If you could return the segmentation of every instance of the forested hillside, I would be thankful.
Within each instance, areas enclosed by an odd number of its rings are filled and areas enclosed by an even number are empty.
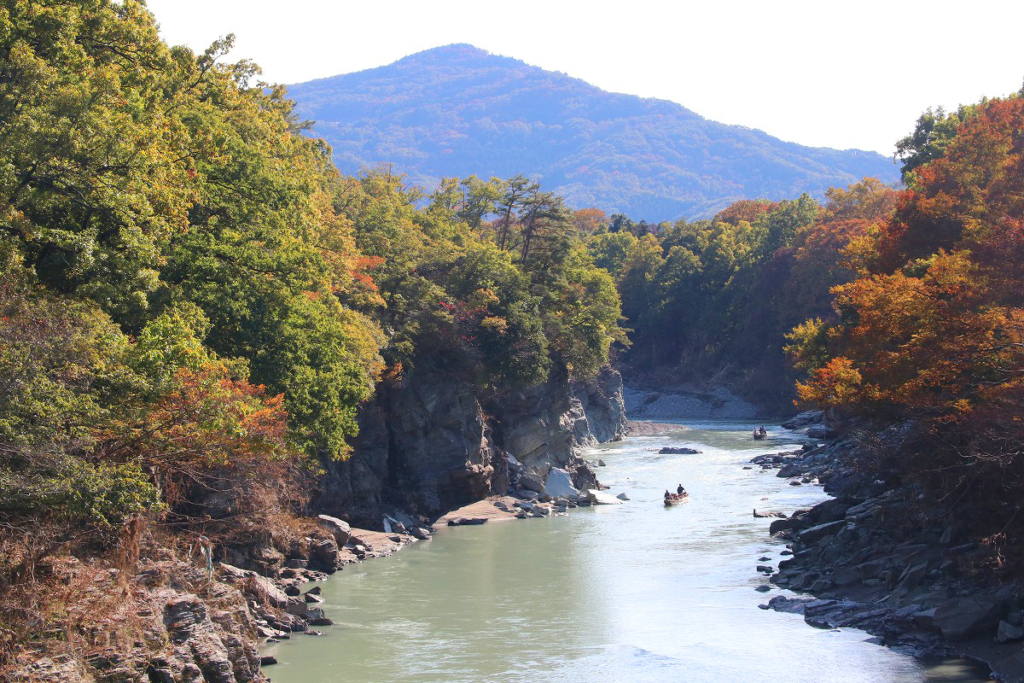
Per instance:
[[[30,661],[62,654],[96,680],[160,680],[168,623],[192,630],[193,622],[163,616],[171,594],[229,632],[252,604],[214,581],[213,557],[266,551],[280,569],[287,550],[310,546],[317,496],[340,463],[357,461],[361,412],[374,398],[399,394],[410,377],[449,382],[431,394],[463,401],[477,449],[494,434],[486,410],[514,396],[529,410],[553,387],[593,377],[612,359],[640,379],[729,383],[767,406],[820,405],[834,422],[877,431],[898,425],[904,441],[858,464],[871,478],[914,480],[928,501],[967,511],[968,533],[997,549],[1000,563],[1019,556],[1024,445],[1024,96],[987,100],[952,113],[928,112],[899,146],[906,190],[893,189],[886,160],[875,155],[800,148],[758,133],[708,122],[676,105],[602,93],[588,85],[462,46],[424,53],[385,68],[297,87],[301,107],[260,81],[254,64],[227,61],[230,37],[200,54],[164,43],[146,6],[130,0],[16,0],[0,12],[0,676]],[[396,433],[381,429],[382,479],[399,480]],[[551,400],[543,419],[522,409],[521,421],[573,433],[559,421],[571,408]],[[456,449],[458,476],[494,474]],[[372,160],[380,149],[396,154],[392,164],[343,175]],[[248,668],[245,680],[263,680],[256,659],[220,665]],[[405,437],[425,441],[421,415],[410,418]],[[515,436],[541,455],[546,441],[532,432]],[[711,217],[656,224],[639,219],[683,214]],[[437,441],[454,442],[468,434],[442,426]],[[308,135],[307,115],[337,147]],[[198,595],[228,606],[211,617]],[[250,614],[240,641],[256,642]],[[262,578],[237,570],[251,590]],[[140,618],[159,628],[141,635]]]
[[[820,201],[830,186],[844,187],[869,175],[890,184],[898,180],[897,168],[891,160],[873,152],[811,148],[776,139],[761,131],[709,121],[676,103],[605,92],[580,80],[464,45],[452,45],[416,54],[380,68],[288,86],[300,117],[315,121],[314,133],[332,144],[335,162],[345,174],[388,162],[414,184],[432,187],[444,176],[508,177],[520,174],[538,178],[575,208],[593,206],[654,222],[684,218],[709,218],[734,200],[749,198],[786,199],[806,192]],[[682,63],[678,68],[700,68]]]
[[[611,341],[621,339],[619,302],[610,276],[594,266],[563,200],[524,181],[445,181],[419,209],[421,196],[386,171],[345,178],[331,164],[329,147],[306,136],[289,100],[258,82],[253,64],[224,62],[230,38],[199,54],[163,43],[144,5],[106,0],[58,3],[25,0],[0,13],[0,188],[0,674],[29,643],[57,651],[99,647],[97,632],[116,648],[118,634],[95,626],[115,609],[100,595],[65,590],[70,577],[57,569],[81,559],[131,570],[143,543],[150,554],[211,543],[220,547],[272,538],[288,547],[323,464],[349,457],[359,407],[375,390],[417,367],[434,366],[472,386],[517,388],[542,383],[551,375],[590,377],[607,361]],[[482,218],[502,210],[501,236]]]
[[[881,425],[901,424],[904,444],[877,453],[877,475],[892,479],[907,477],[924,485],[928,500],[938,501],[951,514],[955,510],[972,535],[984,538],[1000,565],[1019,571],[1022,556],[1020,507],[1024,488],[1024,428],[1021,417],[1024,397],[1024,98],[1024,91],[1006,98],[986,100],[949,114],[928,112],[919,121],[915,132],[901,143],[907,191],[901,192],[894,211],[843,252],[854,279],[834,289],[833,316],[808,321],[794,336],[794,357],[811,375],[798,386],[801,400],[841,414],[866,417]]]
[[[773,414],[784,413],[794,397],[794,382],[798,371],[786,357],[787,335],[808,318],[828,317],[831,312],[830,288],[851,278],[854,273],[841,262],[844,248],[867,233],[873,223],[884,219],[894,208],[898,192],[871,177],[848,187],[828,189],[823,205],[806,195],[789,201],[745,200],[732,204],[712,219],[653,226],[617,216],[589,239],[588,246],[597,264],[612,273],[618,285],[632,345],[622,358],[633,380],[663,385],[712,383],[729,385]]]

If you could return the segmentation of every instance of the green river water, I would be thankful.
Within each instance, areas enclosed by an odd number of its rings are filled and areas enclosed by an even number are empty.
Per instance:
[[[800,616],[757,609],[779,590],[764,595],[753,590],[766,580],[754,571],[757,564],[776,564],[784,545],[767,536],[768,519],[753,519],[752,508],[790,512],[825,498],[819,486],[794,486],[770,473],[741,469],[753,455],[785,447],[787,432],[775,429],[768,443],[753,443],[748,423],[690,422],[667,436],[631,438],[595,449],[588,456],[608,463],[597,472],[612,494],[624,492],[632,499],[622,505],[581,508],[563,516],[441,530],[432,541],[414,544],[393,557],[350,566],[323,584],[324,611],[336,623],[319,638],[296,633],[291,640],[263,648],[281,662],[267,669],[274,683],[537,681],[823,683],[895,683],[987,680],[987,672],[958,661],[927,664],[868,642],[868,634],[855,630],[820,630],[807,626]],[[680,483],[690,492],[690,503],[667,509],[660,504],[663,491]],[[663,445],[690,445],[703,451],[697,455],[660,455],[655,451]]]

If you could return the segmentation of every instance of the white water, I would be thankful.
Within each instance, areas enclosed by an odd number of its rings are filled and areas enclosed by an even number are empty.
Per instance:
[[[767,537],[768,519],[753,519],[752,509],[792,511],[825,498],[819,486],[794,486],[770,473],[742,469],[755,454],[785,449],[787,435],[778,429],[767,443],[750,440],[751,424],[703,422],[667,436],[632,438],[596,449],[590,456],[607,462],[598,475],[614,494],[625,492],[632,499],[623,505],[574,510],[567,516],[442,530],[433,541],[419,543],[393,557],[348,567],[322,586],[326,614],[336,622],[321,638],[295,633],[291,641],[265,648],[281,662],[267,670],[275,683],[354,681],[362,682],[595,681],[623,682],[728,681],[759,683],[860,683],[986,680],[985,674],[955,661],[926,667],[911,658],[864,641],[870,636],[857,630],[822,631],[807,626],[800,616],[757,609],[772,596],[753,589],[766,581],[754,571],[757,564],[776,565],[784,545]],[[680,483],[690,492],[690,503],[667,509],[660,503],[663,491]],[[664,445],[688,445],[702,450],[700,455],[658,455],[655,450]]]

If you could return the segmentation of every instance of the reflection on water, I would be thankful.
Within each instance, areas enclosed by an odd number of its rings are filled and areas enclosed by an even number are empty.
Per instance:
[[[854,630],[825,631],[807,627],[801,617],[756,609],[771,596],[753,590],[765,580],[753,571],[759,557],[770,556],[773,566],[784,547],[766,535],[769,519],[753,519],[752,509],[791,511],[824,498],[818,486],[795,487],[769,473],[741,468],[753,454],[786,448],[785,430],[773,430],[767,442],[752,442],[752,424],[704,422],[666,436],[634,438],[594,450],[609,465],[598,473],[613,493],[626,492],[632,500],[623,505],[580,509],[567,516],[442,530],[433,541],[417,544],[394,557],[347,568],[324,585],[325,611],[337,623],[320,638],[296,634],[290,642],[265,648],[282,662],[267,670],[275,683],[354,681],[461,682],[494,681],[658,681],[844,682],[981,681],[987,677],[963,662],[926,667],[910,658],[869,643],[865,633]],[[690,504],[664,509],[661,493],[681,483],[690,491]],[[703,452],[695,455],[660,455],[656,451],[664,445],[691,446]]]

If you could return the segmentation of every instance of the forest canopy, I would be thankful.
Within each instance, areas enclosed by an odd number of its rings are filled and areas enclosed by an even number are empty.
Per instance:
[[[624,339],[613,278],[593,264],[574,216],[559,197],[524,179],[446,179],[427,197],[384,167],[346,178],[339,174],[324,142],[307,135],[283,89],[262,83],[255,64],[225,61],[230,35],[200,54],[162,43],[153,17],[141,2],[16,0],[0,12],[0,454],[0,519],[8,531],[32,528],[54,548],[73,538],[102,540],[136,516],[157,512],[182,525],[201,518],[208,533],[211,508],[196,503],[213,490],[234,499],[232,510],[258,518],[289,497],[283,489],[322,458],[346,458],[358,429],[357,412],[379,383],[417,372],[444,372],[479,387],[515,387],[542,382],[556,369],[584,379],[607,362],[612,341]],[[14,572],[29,559],[10,552],[0,568]]]

